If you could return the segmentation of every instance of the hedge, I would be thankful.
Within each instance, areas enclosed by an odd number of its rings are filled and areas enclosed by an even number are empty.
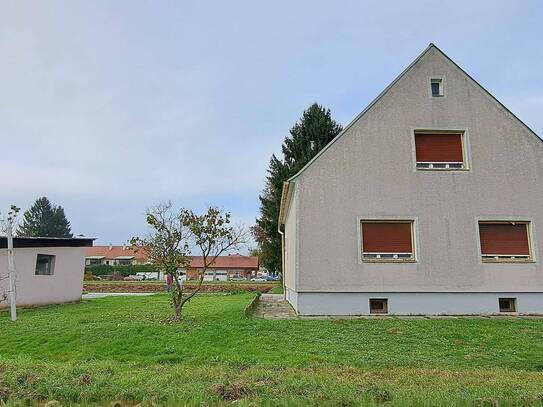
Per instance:
[[[91,272],[94,276],[99,276],[110,275],[116,272],[120,273],[124,276],[134,275],[139,272],[143,272],[147,273],[152,272],[157,272],[156,268],[151,264],[142,264],[140,265],[106,265],[86,266],[84,271]]]

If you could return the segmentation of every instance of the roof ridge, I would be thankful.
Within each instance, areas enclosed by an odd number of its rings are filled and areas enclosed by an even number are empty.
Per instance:
[[[308,162],[294,175],[287,180],[287,182],[293,181],[300,175],[315,161],[338,140],[360,119],[402,78],[432,49],[435,49],[451,63],[462,73],[470,79],[473,83],[484,91],[487,95],[507,112],[540,141],[543,142],[543,139],[538,136],[529,126],[520,119],[510,110],[504,105],[484,87],[471,76],[455,62],[443,51],[431,41],[428,46],[381,92],[369,104],[333,139]]]

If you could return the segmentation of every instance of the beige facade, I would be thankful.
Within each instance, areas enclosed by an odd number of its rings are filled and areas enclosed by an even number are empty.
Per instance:
[[[75,246],[65,247],[57,247],[53,241],[52,246],[32,247],[17,247],[17,238],[16,238],[14,254],[17,276],[16,282],[17,306],[30,306],[71,302],[81,300],[85,260],[85,247],[78,247],[79,244],[93,244],[91,239],[70,239],[75,242]],[[38,255],[51,258],[50,275],[38,275],[37,268]],[[0,276],[4,277],[8,276],[7,265],[7,248],[0,248]],[[8,279],[1,279],[0,284],[0,294],[9,292]],[[0,302],[0,307],[5,307],[9,305],[9,301]]]
[[[541,297],[533,294],[543,293],[543,269],[540,256],[543,252],[543,141],[456,65],[436,47],[432,45],[324,150],[288,183],[288,196],[282,209],[285,249],[285,282],[288,298],[297,310],[305,307],[299,304],[304,293],[311,293],[311,305],[307,302],[303,313],[367,314],[367,298],[373,295],[399,299],[396,305],[411,301],[408,294],[451,293],[519,296],[519,312],[543,312]],[[361,260],[360,220],[399,219],[413,221],[416,258],[414,262],[365,262]],[[482,262],[477,223],[482,220],[529,221],[533,259],[525,262]],[[463,132],[467,170],[426,171],[416,168],[414,135],[416,130],[457,131]],[[426,300],[423,308],[403,308],[390,303],[392,313],[448,313],[494,312],[496,307],[449,306],[454,297],[447,296],[443,305],[439,295]],[[431,97],[430,81],[434,78],[442,79],[444,94],[440,97]],[[337,308],[328,313],[317,293],[328,293],[327,299]],[[523,293],[532,293],[526,307],[521,306]],[[351,295],[348,300],[341,293],[359,293],[360,302]]]

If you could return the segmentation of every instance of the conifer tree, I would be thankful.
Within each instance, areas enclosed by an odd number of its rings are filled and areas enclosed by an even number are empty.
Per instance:
[[[17,236],[34,237],[72,237],[70,222],[67,219],[63,208],[52,204],[45,196],[37,199],[33,205],[24,213],[22,222],[17,231]]]
[[[315,103],[305,110],[301,118],[290,130],[290,135],[285,138],[282,147],[283,157],[282,161],[273,154],[269,164],[265,187],[260,197],[260,214],[252,231],[261,253],[260,262],[267,270],[273,273],[279,272],[281,268],[281,240],[278,231],[278,220],[283,182],[287,180],[294,175],[321,150],[336,136],[342,131],[342,126],[332,119],[330,110]]]

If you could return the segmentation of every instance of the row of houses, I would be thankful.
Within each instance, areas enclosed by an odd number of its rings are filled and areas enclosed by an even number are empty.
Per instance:
[[[214,263],[209,266],[204,274],[204,281],[226,281],[236,279],[249,279],[257,275],[259,271],[259,258],[256,256],[246,256],[238,254],[223,256],[219,256]],[[110,245],[106,246],[95,246],[86,248],[85,265],[88,267],[104,265],[134,265],[149,264],[150,262],[147,255],[144,251],[135,249],[129,246],[119,246]],[[190,266],[185,269],[180,269],[181,274],[185,275],[187,279],[197,279],[203,271],[204,266],[202,257],[198,256],[189,256]]]

